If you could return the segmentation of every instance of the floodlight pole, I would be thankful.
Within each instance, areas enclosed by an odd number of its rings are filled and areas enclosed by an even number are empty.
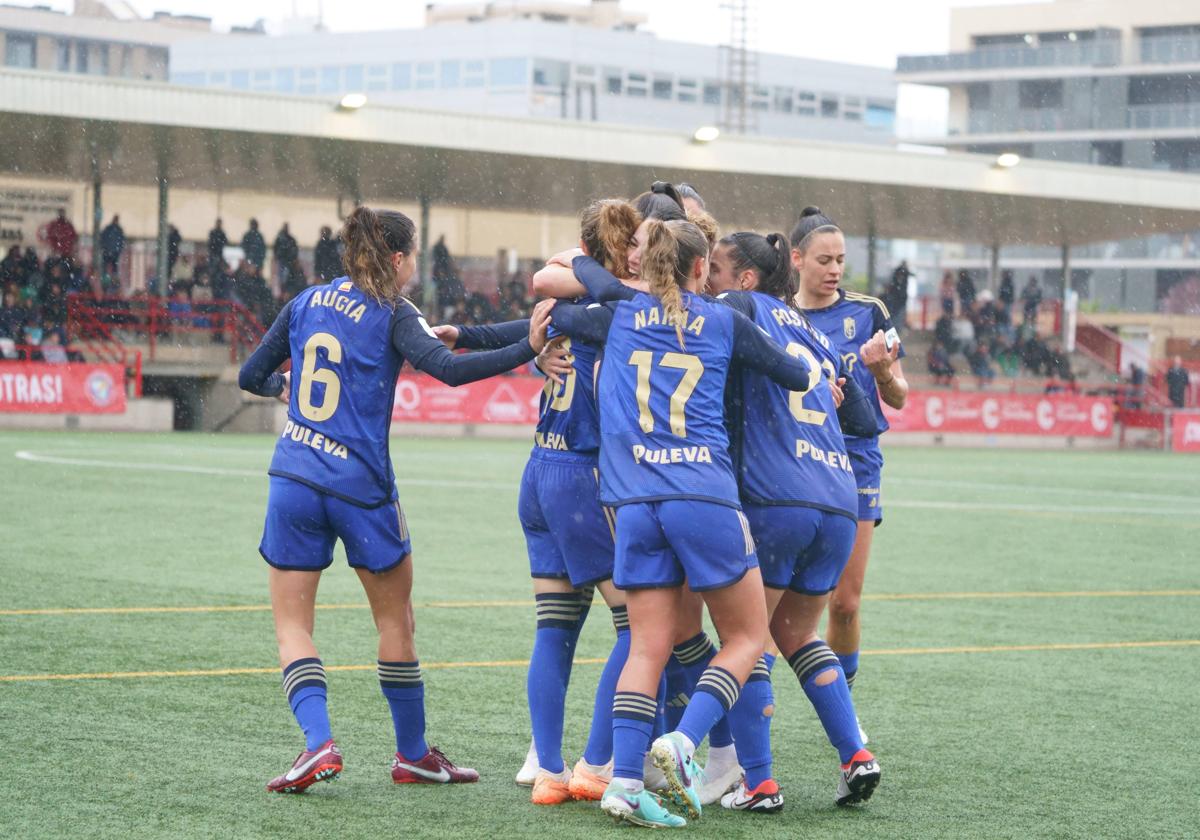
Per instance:
[[[160,159],[158,177],[158,226],[156,271],[158,278],[158,288],[161,295],[166,296],[170,280],[168,276],[169,270],[168,250],[169,246],[168,195],[168,182],[165,162]]]
[[[422,282],[423,294],[422,306],[427,316],[436,318],[436,315],[429,315],[436,299],[436,291],[430,270],[429,245],[430,203],[428,195],[423,191],[419,197],[420,220],[419,225],[419,245],[418,274]]]
[[[92,271],[96,281],[100,283],[103,266],[102,251],[100,241],[103,220],[102,197],[102,184],[96,143],[92,141],[91,146],[91,154],[93,205],[92,252]]]
[[[997,242],[992,245],[990,252],[990,263],[988,283],[988,288],[994,292],[998,291],[999,286],[1000,266],[1000,244]]]

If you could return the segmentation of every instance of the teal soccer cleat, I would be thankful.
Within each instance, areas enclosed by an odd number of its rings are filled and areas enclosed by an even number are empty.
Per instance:
[[[635,794],[630,794],[619,782],[615,781],[609,784],[602,797],[600,804],[601,810],[617,821],[650,828],[683,828],[688,824],[683,817],[674,814],[666,809],[661,798],[647,790],[643,790]]]

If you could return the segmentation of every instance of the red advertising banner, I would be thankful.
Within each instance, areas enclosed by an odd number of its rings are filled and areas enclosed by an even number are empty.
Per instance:
[[[893,432],[932,432],[1043,435],[1086,437],[1107,437],[1113,433],[1113,413],[1111,399],[1070,395],[995,394],[984,392],[946,392],[911,391],[903,411],[897,412],[885,406],[885,412]]]
[[[28,362],[2,362],[0,366],[0,412],[54,414],[91,414],[122,413],[126,410],[125,373],[121,365],[59,364]]]
[[[398,422],[465,423],[473,424],[494,423],[535,424],[538,416],[539,399],[544,379],[532,376],[501,376],[457,387],[450,387],[429,376],[417,374],[399,376],[391,419]]]
[[[1172,415],[1172,452],[1200,452],[1200,411],[1174,411]]]

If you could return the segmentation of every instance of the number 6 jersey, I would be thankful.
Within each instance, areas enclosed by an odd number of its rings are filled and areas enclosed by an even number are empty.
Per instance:
[[[389,448],[389,431],[397,377],[404,361],[450,385],[458,385],[495,375],[531,360],[535,354],[527,338],[504,349],[456,357],[436,338],[418,309],[402,297],[391,306],[381,303],[362,292],[345,276],[329,284],[306,288],[284,307],[260,345],[242,368],[238,381],[243,389],[265,396],[279,395],[283,377],[272,372],[290,356],[292,373],[287,423],[277,443],[269,474],[295,480],[362,507],[376,507],[398,498]]]

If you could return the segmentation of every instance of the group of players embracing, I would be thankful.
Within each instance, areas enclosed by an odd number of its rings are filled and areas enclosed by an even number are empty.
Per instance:
[[[740,232],[723,237],[693,188],[657,182],[635,200],[596,200],[582,213],[580,248],[557,255],[534,277],[534,291],[546,297],[529,320],[484,326],[430,326],[399,292],[413,274],[413,224],[403,214],[358,208],[342,229],[347,277],[305,291],[287,306],[242,371],[242,387],[289,402],[288,428],[277,444],[261,553],[268,563],[285,692],[306,737],[306,750],[268,789],[295,792],[340,772],[343,762],[329,730],[324,670],[312,641],[315,584],[339,537],[364,584],[380,634],[379,677],[397,730],[394,782],[474,782],[479,775],[456,765],[424,741],[423,685],[412,636],[412,554],[386,443],[396,376],[404,360],[449,384],[462,384],[536,359],[547,376],[533,449],[521,483],[518,516],[527,540],[538,622],[527,684],[533,743],[516,781],[531,785],[535,805],[594,799],[616,820],[653,827],[681,827],[715,801],[732,810],[779,812],[784,799],[771,770],[772,666],[782,654],[808,696],[841,762],[835,801],[846,806],[870,799],[881,772],[857,720],[850,692],[858,661],[858,609],[873,529],[881,520],[879,435],[887,428],[879,399],[899,409],[907,396],[900,342],[880,301],[841,289],[846,240],[834,221],[815,208],[807,208],[789,236]],[[576,644],[597,588],[611,611],[617,638],[599,678],[587,747],[573,768],[562,759],[565,696]],[[702,629],[704,606],[717,630],[719,648]],[[693,753],[707,736],[710,751],[702,769]],[[828,644],[816,632],[829,603]],[[273,372],[289,357],[299,378]]]

